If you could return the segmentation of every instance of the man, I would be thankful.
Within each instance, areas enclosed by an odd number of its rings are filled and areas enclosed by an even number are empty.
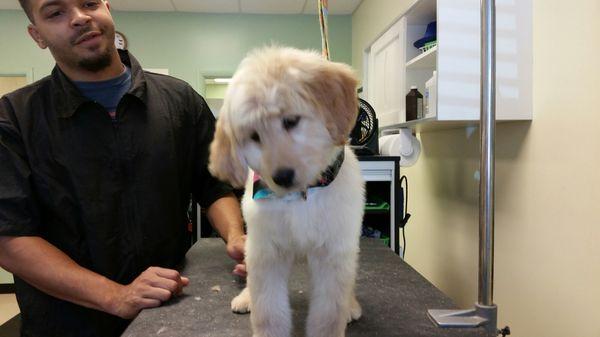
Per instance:
[[[22,322],[22,336],[66,337],[71,336],[119,336],[131,318],[145,308],[156,307],[181,291],[190,282],[174,269],[184,256],[189,246],[187,209],[191,192],[207,210],[207,217],[226,241],[228,254],[241,263],[244,239],[239,205],[230,188],[214,179],[206,170],[208,146],[214,130],[214,120],[204,100],[185,83],[170,77],[144,72],[130,53],[117,51],[114,46],[114,26],[107,1],[99,0],[19,0],[31,22],[27,30],[40,48],[49,48],[57,64],[50,76],[0,99],[0,265],[14,274]],[[239,263],[235,272],[244,273],[244,267]]]

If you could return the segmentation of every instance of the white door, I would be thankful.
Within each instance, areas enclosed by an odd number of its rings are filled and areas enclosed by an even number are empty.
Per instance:
[[[367,86],[367,99],[374,107],[379,123],[379,127],[400,123],[405,121],[405,90],[404,86],[405,78],[404,68],[405,60],[404,48],[406,32],[406,19],[402,18],[373,43],[368,53]]]

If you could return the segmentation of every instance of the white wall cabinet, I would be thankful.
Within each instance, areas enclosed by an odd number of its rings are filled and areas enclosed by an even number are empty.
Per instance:
[[[441,128],[449,128],[478,122],[480,114],[480,0],[419,0],[410,9],[379,36],[365,51],[365,60],[366,98],[375,108],[381,127],[388,128],[411,127],[419,131]],[[532,120],[532,38],[532,9],[531,0],[496,0],[496,88],[497,100],[496,119],[500,121]],[[425,93],[425,82],[433,76],[433,70],[437,70],[437,116],[406,122],[405,97],[411,85],[416,85],[421,93]],[[413,46],[413,42],[424,36],[428,22],[437,21],[437,47],[423,53]]]

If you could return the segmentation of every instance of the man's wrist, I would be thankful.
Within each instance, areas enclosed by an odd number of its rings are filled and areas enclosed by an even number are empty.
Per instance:
[[[228,233],[227,238],[224,238],[227,244],[243,236],[244,234],[242,225],[232,225],[229,230]]]
[[[122,300],[120,293],[123,286],[106,278],[105,280],[105,285],[104,289],[106,289],[102,296],[100,305],[100,309],[112,315],[119,316],[120,301]]]

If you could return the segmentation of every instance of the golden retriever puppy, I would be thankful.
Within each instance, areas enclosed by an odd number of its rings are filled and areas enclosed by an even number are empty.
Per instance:
[[[288,294],[288,280],[295,258],[306,258],[311,275],[310,303],[306,331],[309,337],[344,337],[347,321],[360,318],[361,310],[354,293],[364,201],[364,184],[357,159],[346,143],[357,116],[356,78],[349,66],[327,61],[315,52],[279,47],[267,47],[250,53],[241,63],[230,84],[217,122],[215,137],[210,149],[209,168],[213,175],[234,185],[247,187],[242,202],[243,215],[247,224],[246,261],[248,272],[247,287],[231,303],[234,312],[251,312],[253,337],[289,337],[291,332],[291,312]]]

